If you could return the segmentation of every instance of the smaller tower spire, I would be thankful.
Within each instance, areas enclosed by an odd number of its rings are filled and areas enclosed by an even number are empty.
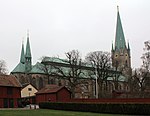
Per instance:
[[[117,12],[119,12],[119,6],[117,4]]]
[[[25,63],[25,59],[24,48],[24,44],[22,40],[22,48],[21,52],[20,63],[24,63],[23,64]]]

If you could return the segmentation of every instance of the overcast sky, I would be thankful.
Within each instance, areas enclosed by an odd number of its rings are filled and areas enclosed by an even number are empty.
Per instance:
[[[29,29],[30,37],[30,41],[32,56],[32,61],[34,65],[38,61],[40,57],[45,56],[58,56],[61,58],[65,58],[64,53],[74,49],[80,50],[83,58],[87,53],[94,51],[106,51],[110,52],[111,48],[112,40],[114,43],[115,36],[117,13],[117,5],[119,5],[119,9],[124,32],[126,40],[126,42],[129,41],[131,49],[132,67],[135,68],[140,67],[141,63],[141,59],[140,58],[143,52],[144,41],[150,40],[150,0],[0,0],[0,59],[6,60],[8,70],[11,72],[14,68],[19,62],[20,58],[22,41],[24,37],[24,44],[26,45],[27,30]]]

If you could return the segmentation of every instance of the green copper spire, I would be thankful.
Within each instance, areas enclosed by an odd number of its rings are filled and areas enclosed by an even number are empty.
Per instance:
[[[25,59],[24,48],[24,44],[22,42],[22,48],[21,52],[20,63],[24,63],[23,64],[25,63]]]
[[[118,50],[126,48],[126,46],[124,34],[121,21],[119,12],[119,8],[117,5],[117,11],[118,9],[117,14],[117,20],[116,31],[115,44],[115,50],[118,49]]]
[[[26,59],[25,64],[25,69],[26,73],[30,72],[32,68],[32,59],[30,47],[29,38],[29,32],[27,35],[27,41],[26,48],[25,61]]]
[[[31,58],[31,53],[29,40],[29,32],[27,35],[27,41],[26,48],[26,52],[25,57],[30,58]]]

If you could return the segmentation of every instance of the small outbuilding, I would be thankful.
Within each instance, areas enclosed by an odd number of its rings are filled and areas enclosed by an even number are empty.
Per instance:
[[[15,79],[17,78],[11,75],[2,75],[4,74],[0,75],[0,108],[10,108],[19,107],[21,98],[21,85],[17,79]]]
[[[37,94],[34,94],[38,92],[38,91],[36,87],[35,87],[30,83],[26,83],[22,85],[21,93],[21,97],[23,102],[28,102],[29,100],[29,103],[35,104],[35,95]]]
[[[52,85],[46,85],[45,87],[40,90],[36,93],[36,101],[37,103],[49,101],[50,102],[64,102],[70,100],[71,96],[71,92],[64,86]]]

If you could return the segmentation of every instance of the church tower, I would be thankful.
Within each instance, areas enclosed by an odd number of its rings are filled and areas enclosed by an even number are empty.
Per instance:
[[[26,48],[25,61],[25,70],[28,74],[29,70],[30,72],[32,68],[32,60],[30,47],[29,36],[29,32],[27,35],[27,41]]]
[[[32,59],[30,47],[29,37],[29,33],[27,36],[26,51],[24,51],[24,43],[22,43],[22,47],[21,52],[20,61],[16,67],[15,67],[11,73],[12,74],[18,79],[21,84],[29,83],[29,79],[27,74],[29,74],[32,68]]]
[[[120,16],[119,11],[119,7],[117,7],[117,19],[116,30],[115,41],[114,45],[112,44],[111,56],[112,58],[112,66],[117,70],[118,70],[122,71],[123,75],[128,76],[126,77],[130,77],[131,75],[132,70],[131,69],[131,62],[130,47],[128,42],[128,46],[126,46],[126,43],[124,34],[122,25]]]

